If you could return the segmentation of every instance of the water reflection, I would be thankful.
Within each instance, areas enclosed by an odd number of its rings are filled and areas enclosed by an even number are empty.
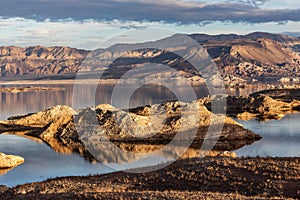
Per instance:
[[[64,88],[64,90],[58,91],[53,90],[45,91],[33,91],[18,93],[0,93],[0,120],[4,120],[11,116],[25,114],[38,111],[57,105],[63,105],[72,106],[73,102],[73,84],[51,84],[47,85],[42,84],[41,87]],[[139,88],[131,98],[130,107],[134,107],[142,105],[149,105],[172,99],[176,99],[176,96],[168,89],[162,86],[147,85]],[[98,104],[106,103],[111,104],[111,97],[114,89],[114,85],[98,85],[96,96],[93,92],[93,86],[90,84],[81,84],[77,87],[78,91],[75,94],[79,94],[76,100],[78,106],[74,109],[85,108],[94,105],[89,105],[88,102],[94,101],[95,96],[95,103]],[[250,87],[252,88],[238,89],[228,89],[227,92],[231,95],[245,95],[259,90],[261,87]],[[204,97],[208,95],[208,89],[204,86],[193,86],[195,93],[198,98]],[[186,88],[178,86],[177,89],[180,94],[184,95],[186,92]],[[0,85],[0,87],[26,87],[31,85],[10,85],[8,86]],[[122,87],[132,87],[129,85],[125,85]],[[128,105],[123,105],[124,107],[128,107]]]
[[[14,168],[9,168],[7,169],[0,169],[0,176],[7,173],[9,171],[13,169]]]
[[[276,157],[274,156],[283,157],[300,157],[300,113],[297,114],[292,114],[286,115],[286,117],[280,120],[275,120],[263,122],[260,122],[256,120],[245,121],[241,121],[237,120],[239,123],[243,124],[245,128],[249,129],[262,136],[262,140],[259,141],[250,146],[243,147],[243,148],[235,152],[240,156],[269,156]]]
[[[100,163],[96,162],[92,163],[84,159],[78,154],[66,154],[56,153],[46,144],[15,135],[0,134],[0,152],[23,156],[26,162],[10,171],[0,170],[0,185],[14,186],[18,184],[45,180],[49,178],[53,178],[61,176],[78,176],[83,175],[108,173],[117,170],[125,170],[134,168],[158,165],[173,157],[173,155],[177,153],[177,151],[167,152],[149,157],[148,153],[154,152],[165,145],[150,145],[136,144],[136,145],[120,143],[116,144],[122,151],[145,153],[138,156],[125,157],[123,156],[128,154],[120,154],[124,157],[117,157],[120,155],[115,152],[116,146],[112,148],[106,144],[104,144],[94,145],[98,152],[97,156],[100,156],[102,161],[105,160],[106,162]],[[202,152],[198,149],[194,148],[190,148],[182,156],[182,158],[189,158],[198,157],[200,153],[211,156],[221,155],[221,153],[217,151]],[[231,156],[231,154],[227,154],[224,156]]]
[[[25,158],[25,162],[5,174],[0,176],[0,184],[9,186],[13,186],[19,184],[37,181],[42,181],[52,177],[53,178],[60,176],[85,175],[91,174],[102,173],[107,173],[113,170],[99,163],[92,164],[84,159],[80,156],[76,154],[70,154],[68,155],[55,153],[50,147],[43,143],[38,143],[28,139],[19,136],[13,135],[8,135],[0,134],[0,152],[21,156]]]
[[[25,114],[38,111],[57,105],[63,105],[72,106],[73,100],[73,84],[66,84],[62,85],[56,84],[58,85],[40,85],[43,87],[48,87],[65,88],[65,90],[57,91],[33,91],[21,93],[0,93],[0,119],[6,119],[11,116]],[[95,101],[96,104],[101,104],[106,103],[111,104],[111,97],[114,89],[114,85],[99,85],[97,88],[97,93],[93,95],[93,86],[88,84],[82,84],[75,88],[77,88],[76,94],[80,94],[76,98],[76,102],[79,102],[78,106],[74,109],[85,108],[94,105],[89,105],[88,102]],[[168,89],[162,86],[143,86],[136,91],[132,97],[130,103],[130,107],[136,107],[136,106],[153,104],[172,99],[176,99],[175,95]],[[199,98],[202,97],[207,96],[208,93],[204,86],[199,86],[194,88],[196,93]],[[179,92],[184,94],[185,88],[178,87]],[[25,87],[29,85],[19,85],[15,87]],[[124,87],[130,87],[130,85],[124,85]],[[128,105],[124,105],[124,107],[128,107]],[[90,98],[97,98],[94,100]]]

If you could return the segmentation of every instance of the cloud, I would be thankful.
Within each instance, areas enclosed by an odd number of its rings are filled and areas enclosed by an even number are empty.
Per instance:
[[[300,21],[300,9],[270,9],[259,7],[267,2],[271,2],[267,0],[243,0],[220,2],[210,4],[202,2],[178,0],[154,0],[150,1],[138,0],[84,0],[25,0],[21,2],[16,0],[2,0],[0,10],[1,16],[10,17],[20,17],[42,21],[48,19],[52,21],[66,19],[81,20],[89,19],[110,21],[113,20],[128,21],[176,23],[177,24],[205,24],[213,21],[230,22],[263,23],[289,21]]]
[[[145,30],[145,28],[158,26],[158,23],[123,22],[118,20],[106,21],[84,20],[85,21],[63,20],[53,22],[48,20],[40,22],[35,20],[22,18],[0,18],[0,46],[7,46],[11,45],[20,46],[31,46],[35,45],[52,46],[70,46],[78,48],[91,49],[95,49],[95,46],[102,44],[112,37],[116,40],[115,35],[120,35],[117,41],[110,41],[108,45],[112,44],[119,41],[124,41],[125,36],[124,33],[132,31],[133,33]],[[130,36],[133,38],[126,37],[126,41],[130,41],[141,40],[136,36]],[[167,35],[158,35],[158,39]],[[144,34],[142,37],[146,37]]]
[[[261,6],[270,1],[271,0],[237,0],[241,3],[242,3],[250,5],[256,7],[256,8]]]
[[[136,29],[137,30],[142,29],[146,29],[147,27],[148,26],[144,26],[130,25],[123,25],[119,27],[122,29],[129,30]]]

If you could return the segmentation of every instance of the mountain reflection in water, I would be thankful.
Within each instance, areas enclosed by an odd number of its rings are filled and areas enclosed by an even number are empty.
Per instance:
[[[48,85],[39,85],[39,87],[58,88],[64,88],[64,90],[34,91],[18,93],[0,93],[0,120],[4,120],[11,116],[25,114],[38,111],[57,105],[63,105],[72,106],[73,102],[73,84],[50,84]],[[167,100],[176,99],[176,96],[168,89],[162,86],[151,86],[145,85],[136,90],[130,101],[130,107],[136,107],[142,105],[151,105],[156,103],[160,103]],[[76,87],[79,91],[75,92],[79,95],[75,101],[80,103],[75,109],[85,108],[94,105],[88,105],[86,99],[95,97],[95,104],[112,103],[111,99],[112,93],[114,89],[114,85],[98,85],[96,96],[93,92],[93,86],[88,84],[83,84]],[[227,93],[231,95],[246,95],[259,90],[265,86],[256,87],[236,89],[231,88],[227,89]],[[198,98],[204,97],[208,95],[208,89],[204,86],[194,86],[193,88]],[[6,86],[0,85],[0,88],[7,87],[27,87],[32,85],[12,85]],[[184,95],[187,88],[178,86],[177,89],[179,93]],[[124,109],[128,107],[128,105],[124,105]],[[125,85],[123,87],[131,87]]]

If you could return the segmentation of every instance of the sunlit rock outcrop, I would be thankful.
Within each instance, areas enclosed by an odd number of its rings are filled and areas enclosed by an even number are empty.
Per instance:
[[[281,118],[285,117],[285,114],[296,112],[300,110],[300,100],[292,100],[289,102],[285,102],[280,100],[276,100],[268,96],[262,94],[256,93],[258,94],[247,96],[227,96],[222,98],[226,98],[227,104],[226,108],[228,116],[232,116],[242,120],[258,119],[261,120],[281,119]],[[211,104],[211,99],[207,98],[205,104],[210,110]]]
[[[106,162],[126,162],[138,159],[141,156],[137,152],[148,154],[158,152],[161,156],[168,157],[179,157],[185,153],[185,156],[192,155],[196,155],[189,150],[190,153],[186,152],[189,147],[193,148],[195,152],[215,150],[220,151],[230,151],[252,143],[260,138],[260,136],[244,128],[232,119],[221,114],[214,114],[207,109],[203,104],[203,99],[187,103],[176,101],[134,108],[127,111],[105,104],[76,111],[69,107],[65,106],[57,106],[35,113],[22,116],[12,117],[8,120],[0,123],[3,127],[5,124],[5,131],[13,134],[19,126],[23,128],[25,137],[39,138],[50,146],[57,152],[64,153],[78,153],[90,161],[99,160]]]
[[[21,156],[7,155],[3,153],[0,153],[0,176],[2,172],[3,173],[6,173],[10,169],[15,167],[21,164],[25,161],[24,158],[20,157]]]

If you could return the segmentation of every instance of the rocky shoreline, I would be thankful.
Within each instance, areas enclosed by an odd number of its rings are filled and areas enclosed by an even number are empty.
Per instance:
[[[201,159],[197,158],[180,160],[160,170],[141,174],[121,172],[117,172],[103,175],[98,175],[82,177],[67,177],[48,180],[44,182],[26,184],[10,188],[4,186],[0,187],[0,195],[3,200],[14,198],[21,199],[162,199],[166,198],[171,199],[274,199],[297,199],[300,195],[300,158],[214,158],[208,157]]]

